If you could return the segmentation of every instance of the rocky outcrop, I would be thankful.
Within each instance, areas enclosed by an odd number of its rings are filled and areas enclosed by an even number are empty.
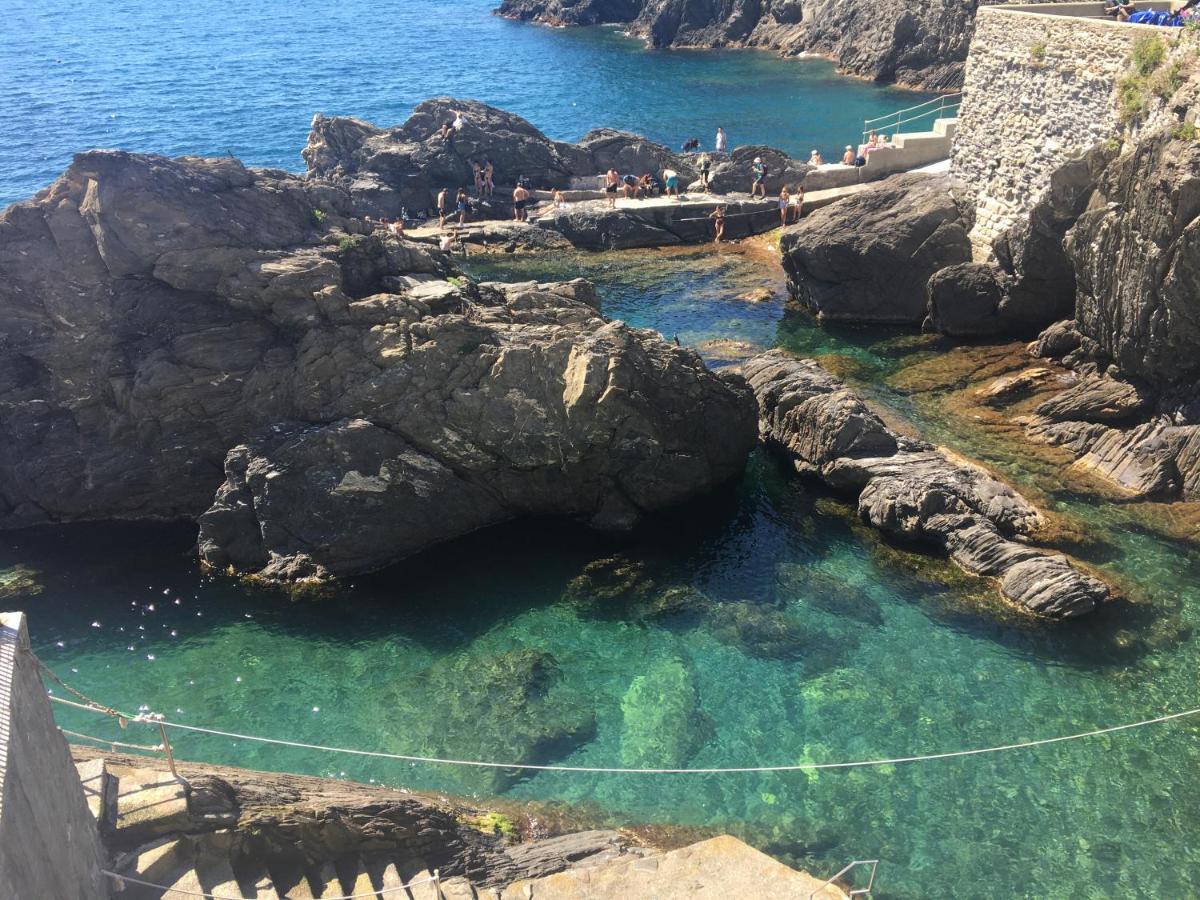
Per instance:
[[[785,455],[797,470],[856,497],[860,517],[895,538],[937,545],[970,574],[999,578],[1000,593],[1013,604],[1037,616],[1059,619],[1086,614],[1111,598],[1107,584],[1079,569],[1063,556],[1027,543],[1043,525],[1043,516],[1020,495],[982,469],[926,443],[903,437],[890,430],[857,395],[811,360],[798,360],[777,349],[754,358],[741,367],[759,401],[759,433],[765,442]]]
[[[971,250],[967,235],[971,225],[954,199],[954,184],[949,178],[922,174],[898,175],[813,213],[782,233],[780,247],[792,297],[823,320],[921,325],[927,315],[927,284],[932,275],[945,267],[971,260]]]
[[[678,156],[665,147],[629,133],[606,129],[589,132],[577,145],[551,140],[524,118],[477,101],[440,97],[421,102],[403,125],[384,129],[353,118],[315,116],[303,155],[311,177],[332,180],[349,193],[359,214],[389,217],[431,209],[441,188],[449,189],[452,209],[454,194],[460,186],[475,196],[472,162],[493,162],[497,187],[494,198],[476,205],[472,218],[511,218],[511,191],[519,177],[527,177],[537,189],[569,188],[575,180],[586,179],[588,187],[598,187],[597,177],[613,166],[622,174],[660,172],[668,164],[691,179],[695,174],[687,157]],[[465,125],[443,140],[441,128],[461,113]]]
[[[284,578],[375,569],[438,540],[514,516],[562,514],[601,528],[627,528],[649,511],[678,502],[739,473],[754,441],[754,401],[737,377],[711,375],[695,353],[598,315],[595,294],[584,281],[558,285],[475,285],[434,250],[365,230],[346,191],[316,180],[244,169],[236,160],[178,159],[99,151],[82,155],[51,188],[0,216],[0,328],[5,350],[0,382],[0,527],[113,518],[201,520],[201,554],[210,564]]]
[[[728,157],[715,157],[709,180],[710,191],[721,194],[749,191],[753,181],[753,166],[755,158],[761,158],[767,169],[764,185],[768,196],[778,196],[780,189],[786,186],[793,193],[813,169],[810,165],[793,159],[781,150],[766,146],[748,145],[734,148]]]
[[[558,25],[624,24],[654,47],[754,47],[774,49],[787,54],[810,52],[832,57],[843,71],[879,81],[891,81],[940,91],[962,86],[964,66],[979,0],[939,0],[921,5],[885,3],[875,0],[597,0],[502,0],[497,12],[506,17]]]

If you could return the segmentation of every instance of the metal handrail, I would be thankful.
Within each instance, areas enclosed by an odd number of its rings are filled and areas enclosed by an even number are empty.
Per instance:
[[[856,860],[851,862],[821,885],[810,893],[808,900],[813,900],[828,887],[851,870],[859,866],[870,866],[870,876],[866,888],[852,889],[846,895],[851,898],[863,896],[869,896],[873,888],[879,862],[878,858],[873,860]]]
[[[957,111],[961,105],[962,92],[944,95],[920,105],[896,111],[885,116],[872,119],[864,120],[863,140],[865,141],[871,131],[878,131],[882,128],[888,127],[897,129],[904,124],[926,118],[932,115],[940,116],[948,111]],[[916,115],[901,119],[904,113],[925,107],[932,107]],[[877,125],[887,119],[885,124]]]
[[[920,104],[910,107],[901,109],[885,115],[871,119],[864,120],[865,125],[891,118],[891,117],[915,110],[954,98],[959,98],[963,95],[961,91],[939,96]]]

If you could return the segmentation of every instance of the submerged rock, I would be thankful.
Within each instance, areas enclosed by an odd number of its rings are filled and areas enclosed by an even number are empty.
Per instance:
[[[596,723],[585,698],[566,687],[554,656],[541,650],[516,650],[492,655],[469,653],[436,661],[428,674],[428,696],[440,698],[435,714],[414,715],[396,723],[397,733],[405,735],[407,746],[418,746],[425,755],[529,764],[548,764],[561,759],[594,737]],[[476,789],[495,795],[530,774],[520,769],[458,769],[457,774]]]
[[[892,177],[829,206],[816,211],[782,232],[780,247],[792,297],[823,320],[920,325],[927,317],[927,282],[942,268],[971,260],[970,223],[954,199],[952,179],[942,176],[907,174]]]
[[[209,564],[276,578],[317,578],[381,567],[429,544],[516,515],[566,515],[607,530],[629,528],[647,512],[683,501],[740,473],[754,441],[754,401],[737,375],[714,376],[695,353],[598,315],[596,293],[584,282],[478,286],[463,277],[436,250],[374,232],[354,217],[348,192],[318,181],[245,168],[235,160],[179,159],[101,151],[80,155],[63,177],[34,200],[10,207],[0,218],[0,332],[7,335],[0,385],[0,528],[107,518],[201,520],[200,553]]]
[[[644,674],[636,676],[620,702],[623,719],[620,756],[623,766],[642,768],[680,768],[704,741],[703,717],[700,712],[693,674],[683,663],[677,660],[668,660],[657,664]]]
[[[778,350],[756,356],[742,367],[759,401],[761,436],[766,443],[784,453],[798,471],[818,477],[831,486],[856,496],[861,519],[895,537],[937,545],[969,573],[999,578],[1001,595],[1032,614],[1057,619],[1088,613],[1110,597],[1111,589],[1103,582],[1070,564],[1064,557],[1023,543],[1043,526],[1043,517],[1024,498],[981,468],[927,444],[896,435],[849,389],[811,360],[797,360]]]
[[[833,633],[804,622],[773,605],[751,602],[729,602],[715,605],[709,614],[708,627],[718,641],[753,657],[803,662],[806,673],[816,673],[839,665],[846,654],[857,645],[857,637],[852,633]]]

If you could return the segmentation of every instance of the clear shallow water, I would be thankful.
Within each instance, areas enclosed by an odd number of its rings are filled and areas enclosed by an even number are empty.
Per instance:
[[[488,14],[498,0],[301,0],[240,5],[224,2],[163,3],[146,0],[100,3],[77,0],[6,0],[4,40],[0,42],[0,138],[5,164],[0,170],[0,208],[31,195],[61,173],[74,153],[99,146],[179,155],[231,153],[252,164],[302,170],[301,152],[313,113],[349,115],[388,125],[403,121],[417,102],[438,94],[480,99],[522,114],[553,138],[575,140],[594,126],[624,127],[676,146],[695,134],[709,146],[717,125],[726,127],[732,143],[767,143],[803,156],[816,146],[832,159],[861,132],[862,120],[925,100],[926,95],[839,77],[828,62],[787,60],[756,52],[644,51],[642,44],[610,29],[555,30],[505,21]]]
[[[1139,579],[1148,601],[1059,628],[1035,628],[994,615],[985,590],[938,561],[897,551],[853,523],[840,504],[756,455],[742,484],[700,506],[657,519],[636,535],[615,542],[546,522],[489,530],[351,584],[332,597],[295,603],[196,571],[189,529],[95,526],[0,536],[0,569],[19,563],[34,570],[42,592],[5,599],[30,611],[35,647],[60,673],[99,699],[131,709],[143,704],[190,722],[272,736],[393,752],[515,759],[514,731],[573,737],[543,757],[575,765],[679,763],[696,767],[829,761],[961,749],[1086,730],[1193,706],[1200,653],[1190,632],[1200,614],[1200,561],[1194,552],[1132,527],[1119,510],[1062,495],[1063,509],[1085,515],[1108,543],[1094,561]],[[1062,897],[1195,896],[1200,890],[1197,724],[1186,722],[1020,753],[857,771],[659,778],[551,773],[501,785],[475,773],[352,758],[189,735],[173,737],[183,757],[463,792],[577,803],[614,822],[655,821],[726,828],[814,872],[833,872],[851,858],[882,857],[881,896]],[[759,262],[706,250],[470,263],[477,275],[522,278],[583,274],[598,281],[608,313],[697,343],[716,337],[787,346],[853,363],[885,400],[903,401],[881,381],[908,363],[886,331],[825,331],[771,303],[724,300],[768,284]],[[615,555],[643,572],[631,591],[605,601],[573,582],[589,563]],[[136,740],[87,714],[62,712],[64,727]],[[652,615],[671,588],[690,592],[675,615]],[[932,427],[953,431],[931,408],[904,401]],[[640,676],[654,689],[650,704],[633,686]],[[529,672],[513,689],[505,674]]]

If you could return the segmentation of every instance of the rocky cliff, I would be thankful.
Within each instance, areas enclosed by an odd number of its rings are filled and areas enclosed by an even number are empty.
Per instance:
[[[599,316],[590,285],[476,285],[434,251],[369,230],[353,216],[350,192],[323,181],[243,168],[236,160],[179,159],[100,151],[82,154],[53,186],[0,215],[0,528],[104,518],[199,519],[204,559],[216,565],[287,578],[373,569],[437,541],[521,514],[562,514],[602,528],[628,528],[647,511],[679,502],[739,473],[754,441],[754,401],[737,377],[711,375],[695,353]]]
[[[561,25],[624,24],[655,47],[757,47],[777,50],[790,55],[802,52],[818,53],[834,59],[843,71],[863,77],[938,90],[956,89],[962,85],[964,66],[979,0],[932,0],[914,5],[876,0],[504,0],[496,12],[504,17]]]

